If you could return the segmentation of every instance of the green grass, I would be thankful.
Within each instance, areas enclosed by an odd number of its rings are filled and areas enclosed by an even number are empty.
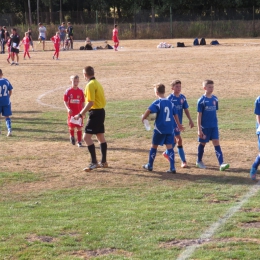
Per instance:
[[[0,202],[0,259],[81,259],[80,254],[87,254],[87,250],[112,249],[111,253],[93,257],[93,259],[176,259],[183,249],[177,246],[164,246],[168,241],[187,239],[197,239],[210,225],[216,221],[248,191],[252,184],[247,177],[230,175],[213,176],[201,175],[190,181],[182,182],[187,178],[185,174],[179,178],[165,179],[155,173],[154,181],[129,184],[127,188],[123,185],[118,187],[94,188],[83,187],[76,189],[65,189],[42,192],[26,193],[19,195],[4,193]],[[213,239],[196,250],[192,258],[197,259],[259,259],[259,243],[253,239],[259,239],[258,229],[243,226],[245,222],[260,221],[260,211],[251,211],[241,210],[231,218],[227,222],[215,235]],[[42,141],[68,142],[68,135],[66,121],[66,113],[61,111],[54,112],[32,113],[29,118],[21,116],[13,119],[14,138],[5,140],[13,143],[21,141],[25,142]],[[150,142],[152,132],[146,132],[141,122],[141,115],[153,100],[109,102],[106,109],[106,124],[107,138],[113,141],[122,142],[128,138],[144,137]],[[220,101],[220,109],[218,113],[220,128],[224,139],[234,140],[246,134],[254,138],[255,129],[255,118],[253,112],[254,99],[225,99]],[[40,173],[32,173],[28,171],[24,172],[0,172],[0,188],[7,184],[17,185],[42,180]],[[260,193],[246,204],[244,209],[260,209]],[[189,100],[191,116],[196,123],[196,99]],[[183,136],[189,140],[197,140],[196,130],[186,130]],[[7,162],[12,160],[12,156],[7,154],[4,158]],[[227,238],[231,240],[227,242],[220,241]],[[239,240],[248,238],[247,242]],[[184,124],[188,124],[185,118]]]

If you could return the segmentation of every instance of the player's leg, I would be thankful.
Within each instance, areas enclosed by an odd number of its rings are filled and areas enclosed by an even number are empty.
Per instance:
[[[73,36],[70,36],[70,46],[72,50],[73,48]]]
[[[2,114],[5,118],[7,130],[8,131],[7,136],[11,136],[12,134],[11,118],[10,117],[12,114],[11,108],[11,104],[10,104],[6,106],[3,106],[2,109]]]
[[[45,51],[45,40],[42,41],[43,45],[43,51]]]
[[[251,168],[250,171],[250,176],[252,180],[256,180],[256,176],[258,167],[260,164],[260,152],[259,153],[256,157],[254,163],[253,163]],[[258,141],[258,150],[260,151],[260,135],[257,135]]]
[[[169,158],[170,165],[170,169],[166,172],[171,173],[176,173],[175,164],[175,156],[172,144],[172,139],[174,139],[174,135],[167,135],[165,139],[165,142],[167,150],[167,154]]]
[[[107,158],[107,143],[105,138],[104,133],[98,133],[100,134],[96,134],[98,140],[100,145],[101,157],[102,155],[101,159],[101,163],[100,161],[99,167],[103,168],[107,168],[108,167]]]
[[[11,60],[11,64],[9,65],[14,65],[15,64],[14,61],[14,53],[12,49],[11,51],[11,55],[10,53]]]
[[[17,63],[16,61],[16,65],[19,65],[19,50],[17,50],[16,54],[15,52]]]
[[[82,127],[77,127],[77,143],[78,147],[82,147]]]
[[[56,59],[60,58],[59,57],[59,45],[56,45],[55,49],[56,47]]]
[[[167,148],[162,154],[166,160],[167,159],[169,162],[170,160],[167,152]],[[176,144],[176,140],[174,136],[173,138],[172,142],[172,146],[173,150]]]
[[[217,158],[219,163],[220,171],[223,171],[229,168],[229,164],[224,163],[223,153],[222,152],[219,141],[219,132],[217,127],[216,127],[212,129],[211,137],[214,147],[216,155]]]
[[[30,46],[27,46],[26,49],[27,56],[29,57],[30,60],[29,47]]]
[[[181,160],[182,161],[181,166],[182,168],[186,168],[187,166],[187,164],[185,154],[182,143],[182,138],[180,134],[178,135],[176,135],[175,138],[177,145],[177,150]]]
[[[86,144],[87,144],[88,150],[91,156],[91,162],[89,166],[85,168],[84,167],[84,171],[90,171],[96,168],[98,168],[98,164],[97,162],[95,146],[92,140],[92,134],[86,133],[87,127],[86,125],[84,136],[83,134],[83,138]]]
[[[71,144],[74,145],[75,145],[75,136],[74,131],[75,127],[71,125],[69,125],[70,140]]]

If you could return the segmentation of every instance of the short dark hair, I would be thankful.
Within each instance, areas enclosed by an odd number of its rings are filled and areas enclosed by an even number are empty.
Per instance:
[[[173,87],[177,84],[181,84],[181,81],[179,80],[174,80],[173,82],[172,80],[171,86]]]
[[[92,77],[90,76],[94,76],[94,68],[90,66],[86,66],[84,69],[85,72],[87,76]]]
[[[115,29],[118,25],[116,24],[114,25]]]
[[[203,87],[204,87],[209,84],[214,84],[214,81],[212,80],[204,80],[203,83]]]
[[[17,32],[17,29],[16,28],[12,28],[12,32],[13,31]]]
[[[160,83],[156,84],[155,83],[154,87],[158,93],[163,94],[165,94],[165,85]]]

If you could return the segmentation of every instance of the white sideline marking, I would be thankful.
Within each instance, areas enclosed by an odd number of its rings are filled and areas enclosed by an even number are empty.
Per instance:
[[[211,225],[200,237],[198,241],[211,238],[215,233],[219,227],[223,226],[227,220],[233,216],[243,205],[243,204],[247,202],[249,198],[253,196],[259,191],[260,187],[260,181],[258,181],[258,183],[254,185],[242,199],[238,204],[230,208],[225,215],[216,222]],[[203,244],[203,243],[199,244],[193,245],[187,247],[179,256],[176,260],[185,260],[191,257],[191,256],[197,248]]]
[[[59,107],[57,106],[48,104],[41,101],[41,99],[45,96],[54,92],[60,89],[63,89],[67,87],[62,86],[64,87],[59,87],[55,89],[48,91],[43,94],[39,96],[38,97],[36,100],[38,104],[45,106],[46,106],[57,109],[64,110],[64,108],[63,107]]]

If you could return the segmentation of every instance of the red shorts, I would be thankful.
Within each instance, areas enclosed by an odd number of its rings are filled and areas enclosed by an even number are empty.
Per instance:
[[[113,42],[119,42],[119,40],[117,36],[113,36],[112,38]]]

